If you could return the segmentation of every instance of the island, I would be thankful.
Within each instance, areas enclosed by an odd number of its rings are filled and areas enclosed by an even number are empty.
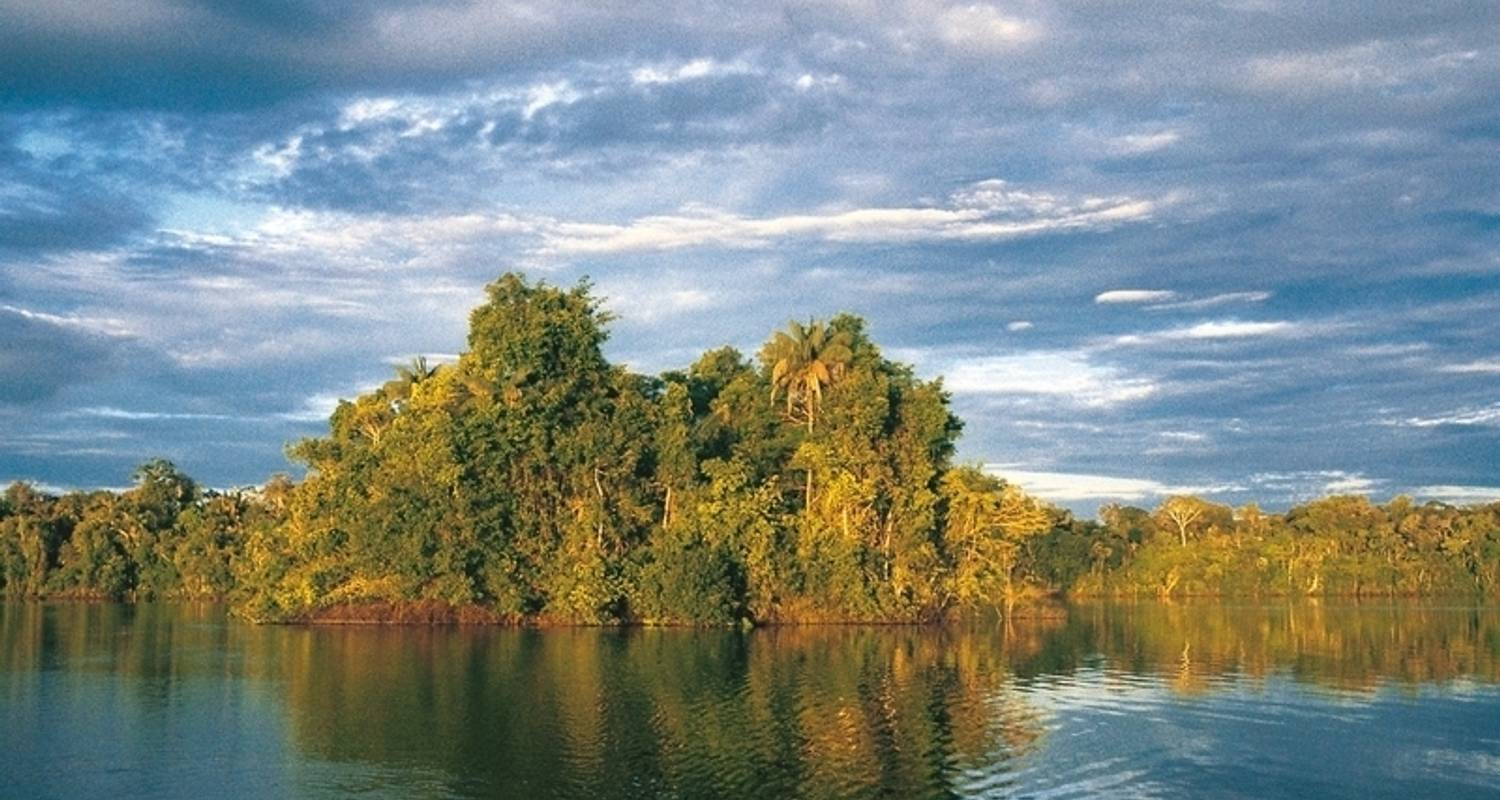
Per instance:
[[[561,288],[507,273],[487,288],[487,302],[472,311],[467,349],[453,364],[414,359],[383,386],[337,406],[326,436],[294,442],[289,455],[306,466],[306,477],[273,476],[257,488],[209,491],[162,458],[143,463],[130,490],[47,494],[21,482],[0,499],[0,592],[9,597],[89,600],[226,599],[237,615],[258,622],[358,622],[728,626],[824,622],[932,622],[972,613],[1022,614],[1050,596],[1495,596],[1500,589],[1500,504],[1459,507],[1398,497],[1382,505],[1355,495],[1322,498],[1276,513],[1174,495],[1152,510],[1110,504],[1085,521],[953,456],[962,427],[941,384],[885,357],[855,315],[788,324],[750,358],[729,347],[709,351],[685,369],[648,377],[608,361],[603,352],[610,318],[587,282]]]

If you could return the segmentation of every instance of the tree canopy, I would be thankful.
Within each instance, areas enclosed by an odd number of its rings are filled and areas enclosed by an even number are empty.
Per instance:
[[[753,362],[730,347],[709,351],[686,369],[647,377],[608,362],[603,352],[609,319],[587,282],[563,289],[508,274],[488,287],[486,302],[471,313],[467,351],[449,365],[416,359],[375,390],[338,405],[325,436],[295,442],[288,452],[308,468],[300,483],[279,475],[258,489],[206,491],[166,460],[143,463],[130,490],[49,496],[17,483],[0,499],[0,592],[10,596],[230,598],[239,613],[256,620],[447,619],[517,622],[723,624],[742,622],[930,620],[972,610],[1006,609],[1044,593],[1147,595],[1416,594],[1500,591],[1500,505],[1460,508],[1399,498],[1381,507],[1362,497],[1331,497],[1271,515],[1252,505],[1236,510],[1191,496],[1167,498],[1156,510],[1106,505],[1097,521],[1081,520],[976,467],[952,463],[961,425],[941,384],[885,357],[856,316],[793,323],[772,335]]]

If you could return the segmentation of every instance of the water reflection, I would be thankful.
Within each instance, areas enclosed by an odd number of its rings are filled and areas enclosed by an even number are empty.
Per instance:
[[[1446,797],[1500,791],[1500,611],[1410,604],[1367,606],[1301,603],[1251,607],[1214,604],[1080,605],[1061,618],[932,628],[792,627],[742,634],[722,631],[256,627],[232,623],[212,606],[25,605],[0,607],[0,747],[12,769],[0,775],[0,795],[196,796],[229,775],[238,795],[705,797],[943,797],[1006,794],[1300,794],[1387,796],[1441,786]]]

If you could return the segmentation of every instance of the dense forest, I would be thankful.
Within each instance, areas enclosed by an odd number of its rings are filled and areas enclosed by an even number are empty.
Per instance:
[[[1398,498],[1379,506],[1360,496],[1327,497],[1277,514],[1180,495],[1152,510],[1113,505],[1084,521],[976,468],[952,463],[960,429],[942,386],[883,356],[856,316],[791,325],[773,335],[753,360],[728,347],[707,352],[685,370],[645,377],[608,362],[602,352],[608,317],[586,283],[563,289],[507,275],[488,287],[488,302],[471,312],[468,348],[455,363],[435,366],[418,359],[377,390],[339,404],[326,437],[302,440],[288,449],[308,470],[300,484],[278,475],[259,488],[205,491],[168,461],[152,460],[136,470],[134,489],[49,496],[18,482],[0,499],[0,592],[17,598],[226,598],[247,619],[693,624],[932,620],[972,610],[1011,609],[1018,602],[1050,594],[1139,596],[1500,594],[1500,504],[1463,508]]]

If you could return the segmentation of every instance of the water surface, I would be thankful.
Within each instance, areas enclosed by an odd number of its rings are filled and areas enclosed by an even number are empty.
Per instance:
[[[1267,605],[1161,604],[1077,606],[1065,618],[943,627],[794,627],[750,632],[663,630],[255,627],[227,619],[220,607],[0,604],[0,797],[519,797],[1392,797],[1500,797],[1500,609],[1424,604],[1297,603]]]

